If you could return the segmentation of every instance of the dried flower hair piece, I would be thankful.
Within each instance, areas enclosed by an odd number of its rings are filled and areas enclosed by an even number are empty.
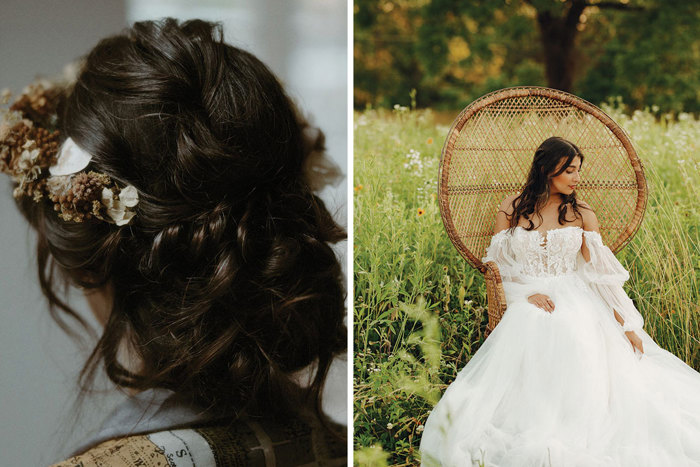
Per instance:
[[[95,218],[119,225],[126,225],[134,216],[134,208],[138,202],[138,191],[131,185],[121,188],[107,175],[93,171],[83,171],[92,160],[92,156],[77,145],[72,139],[68,138],[62,145],[55,164],[48,168],[51,175],[47,179],[47,189],[50,199],[54,204],[54,208],[63,220],[79,222],[89,219]]]
[[[59,132],[35,126],[33,122],[25,118],[21,112],[12,109],[0,111],[0,171],[8,174],[17,185],[13,193],[15,199],[26,195],[30,196],[37,201],[41,199],[42,188],[45,183],[41,173],[55,161],[58,146]]]
[[[91,219],[97,219],[120,225],[126,225],[134,216],[134,208],[138,202],[138,191],[131,185],[121,188],[107,175],[94,171],[85,171],[93,157],[81,148],[69,137],[59,146],[60,133],[56,128],[57,120],[56,111],[63,89],[46,80],[41,80],[28,86],[20,97],[7,109],[0,109],[0,171],[8,174],[16,184],[13,195],[17,199],[28,196],[36,202],[46,199],[52,203],[60,218],[66,221],[81,222]],[[1,95],[2,104],[6,104],[11,96],[4,90]]]

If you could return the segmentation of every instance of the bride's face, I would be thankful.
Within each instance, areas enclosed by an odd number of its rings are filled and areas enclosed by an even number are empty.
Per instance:
[[[570,162],[570,165],[560,174],[550,179],[550,195],[560,193],[564,195],[572,194],[580,180],[581,157],[577,156]],[[562,165],[566,162],[566,158],[562,158],[554,172],[555,173],[562,169]]]

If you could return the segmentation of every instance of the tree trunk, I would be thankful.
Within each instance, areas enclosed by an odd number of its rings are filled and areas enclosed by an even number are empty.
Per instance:
[[[574,58],[574,42],[580,17],[586,6],[585,2],[574,0],[566,13],[563,17],[553,17],[550,11],[537,11],[537,19],[544,53],[546,78],[549,87],[569,92],[572,88],[576,69]]]

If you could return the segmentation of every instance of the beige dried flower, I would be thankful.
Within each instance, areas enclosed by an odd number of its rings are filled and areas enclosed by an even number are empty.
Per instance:
[[[54,161],[58,146],[59,131],[51,132],[42,128],[33,126],[29,121],[17,117],[17,113],[7,112],[3,116],[7,117],[0,124],[0,130],[3,136],[0,142],[0,171],[7,173],[17,185],[12,194],[17,198],[29,194],[35,201],[42,198],[44,183],[34,186],[41,177],[42,171],[48,168]]]
[[[23,117],[31,120],[45,127],[55,125],[55,116],[59,101],[63,90],[46,79],[40,79],[29,85],[23,90],[23,94],[11,105],[10,110],[21,112]]]
[[[0,104],[4,105],[8,103],[11,97],[11,91],[7,88],[3,88],[0,92]]]
[[[54,203],[54,209],[59,212],[59,217],[65,220],[80,222],[93,217],[102,218],[101,209],[95,209],[95,200],[99,203],[103,187],[111,184],[110,178],[106,175],[91,171],[87,173],[82,172],[70,177],[70,187],[61,193],[51,192],[50,198]],[[65,182],[61,180],[58,183],[52,182],[53,188],[65,188]]]

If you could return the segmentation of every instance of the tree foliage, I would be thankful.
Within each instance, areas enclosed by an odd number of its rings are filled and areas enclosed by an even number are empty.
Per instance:
[[[697,1],[627,0],[597,2],[582,0],[477,0],[466,2],[459,0],[356,0],[354,6],[355,42],[355,107],[385,106],[408,103],[410,89],[417,89],[417,105],[444,108],[462,107],[479,96],[499,88],[520,85],[541,85],[567,90],[594,102],[618,95],[633,108],[655,105],[665,111],[700,111],[700,31],[700,9]]]

